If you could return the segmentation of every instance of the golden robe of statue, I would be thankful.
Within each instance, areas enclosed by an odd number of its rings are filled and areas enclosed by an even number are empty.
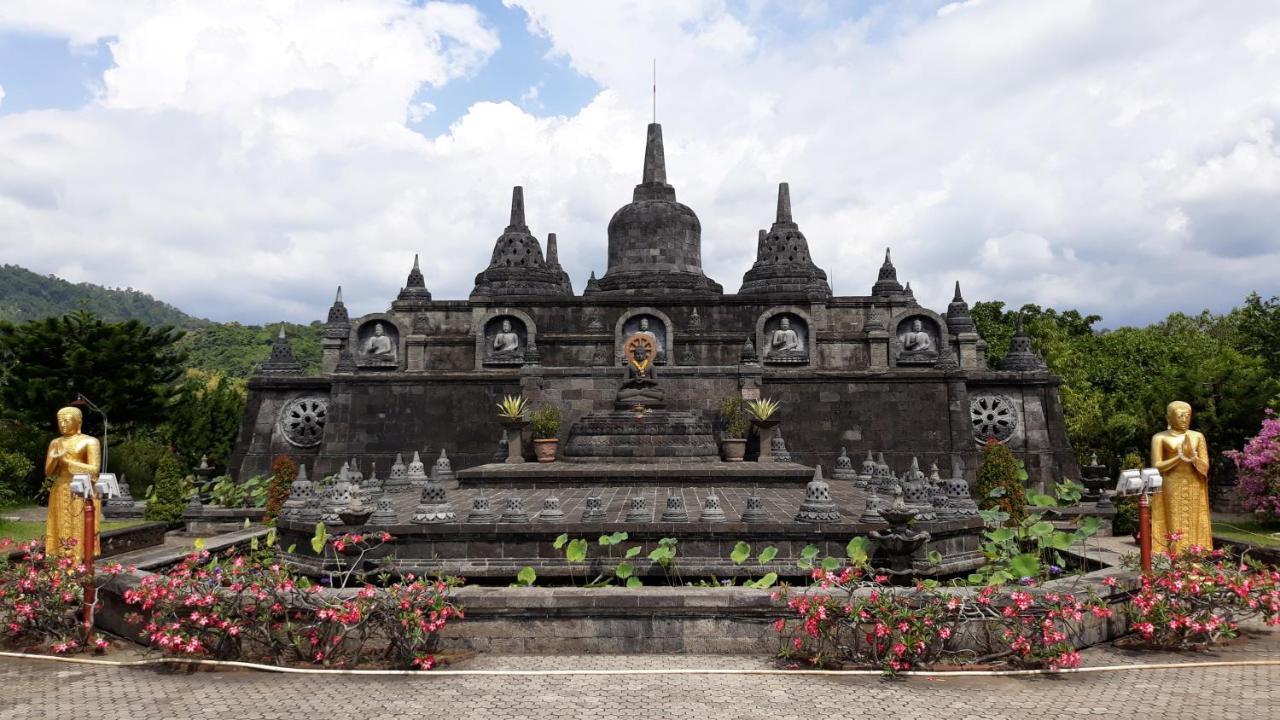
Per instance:
[[[1209,456],[1204,435],[1189,428],[1191,420],[1191,407],[1187,402],[1173,401],[1167,407],[1168,429],[1152,436],[1151,465],[1160,471],[1163,478],[1162,489],[1152,496],[1152,547],[1155,552],[1181,551],[1192,545],[1209,548],[1213,547],[1208,487]],[[1165,535],[1171,532],[1181,533],[1182,538],[1171,546]]]
[[[79,562],[85,561],[84,514],[84,498],[71,496],[70,488],[72,477],[79,474],[89,475],[95,483],[99,474],[101,458],[100,442],[95,438],[81,433],[82,412],[74,407],[65,407],[57,412],[57,422],[61,436],[50,442],[45,463],[45,476],[53,479],[49,497],[45,545],[47,555],[74,555]],[[101,553],[97,536],[91,539],[94,547],[94,557]],[[101,527],[101,505],[97,509],[97,528]],[[67,540],[74,540],[74,547],[66,548]]]

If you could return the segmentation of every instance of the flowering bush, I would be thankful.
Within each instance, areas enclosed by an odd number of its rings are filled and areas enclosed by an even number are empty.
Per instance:
[[[1258,435],[1250,439],[1242,451],[1229,451],[1224,454],[1235,462],[1238,472],[1238,487],[1244,499],[1244,505],[1247,509],[1263,511],[1269,519],[1280,519],[1280,418],[1273,409],[1268,409]]]
[[[18,550],[23,553],[15,563],[8,560],[13,544],[10,539],[0,539],[0,633],[10,645],[24,649],[48,649],[58,654],[85,649],[82,644],[84,628],[82,624],[83,590],[86,568],[71,556],[51,558],[44,554],[42,541],[34,540],[20,546]],[[107,641],[100,636],[94,636],[91,649],[102,651],[108,647]]]
[[[288,456],[282,455],[274,459],[266,496],[264,522],[274,524],[290,494],[291,486],[298,474],[298,464]]]
[[[946,593],[925,582],[907,590],[885,587],[886,575],[866,579],[861,570],[848,567],[838,571],[815,568],[812,583],[803,593],[789,597],[785,587],[774,597],[784,597],[797,618],[777,620],[774,626],[781,640],[780,656],[818,665],[841,661],[876,667],[889,674],[929,665],[947,658],[960,659],[959,647],[980,647],[986,660],[1007,662],[1020,667],[1070,668],[1078,666],[1081,658],[1075,648],[1085,614],[1108,619],[1113,613],[1105,603],[1092,595],[1083,598],[1068,594],[1035,591],[1024,588],[1005,590],[990,585],[974,593]]]
[[[1267,625],[1280,625],[1280,570],[1264,568],[1253,562],[1242,562],[1228,557],[1224,551],[1193,546],[1187,550],[1169,557],[1166,564],[1148,576],[1141,577],[1141,588],[1132,599],[1128,612],[1132,628],[1149,645],[1169,649],[1185,649],[1211,644],[1220,639],[1236,637],[1240,620],[1261,616]],[[1170,533],[1170,546],[1178,537],[1178,533]]]
[[[207,656],[223,659],[263,659],[277,664],[299,662],[330,666],[351,666],[367,662],[381,662],[398,667],[429,669],[437,663],[434,653],[439,633],[449,620],[463,618],[462,609],[452,603],[448,591],[458,582],[453,578],[429,581],[411,576],[380,590],[369,583],[350,591],[325,590],[280,561],[269,541],[267,550],[214,557],[201,549],[166,574],[148,576],[124,594],[126,603],[138,610],[128,619],[142,626],[141,635],[166,655]],[[368,542],[367,537],[343,535],[331,539],[335,550]],[[373,540],[384,543],[391,538],[385,534]]]

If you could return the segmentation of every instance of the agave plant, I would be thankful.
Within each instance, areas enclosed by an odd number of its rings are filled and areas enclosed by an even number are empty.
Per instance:
[[[780,408],[781,402],[766,398],[760,399],[752,400],[747,403],[747,410],[753,419],[759,421],[766,421],[772,418]]]
[[[506,395],[497,405],[500,411],[499,417],[513,420],[523,418],[525,412],[528,406],[528,401],[522,396],[516,396]]]

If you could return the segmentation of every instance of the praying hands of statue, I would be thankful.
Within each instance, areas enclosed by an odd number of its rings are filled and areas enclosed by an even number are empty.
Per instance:
[[[1190,432],[1183,434],[1183,441],[1179,447],[1178,452],[1178,459],[1186,463],[1194,464],[1196,460],[1196,453],[1194,441]]]

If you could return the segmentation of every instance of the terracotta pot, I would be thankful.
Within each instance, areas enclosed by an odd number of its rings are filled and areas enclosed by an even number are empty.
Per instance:
[[[533,439],[535,454],[538,462],[548,463],[555,461],[558,447],[559,439],[552,438],[552,439]]]
[[[746,439],[722,439],[720,443],[721,452],[725,462],[740,462],[744,460],[747,442]]]

